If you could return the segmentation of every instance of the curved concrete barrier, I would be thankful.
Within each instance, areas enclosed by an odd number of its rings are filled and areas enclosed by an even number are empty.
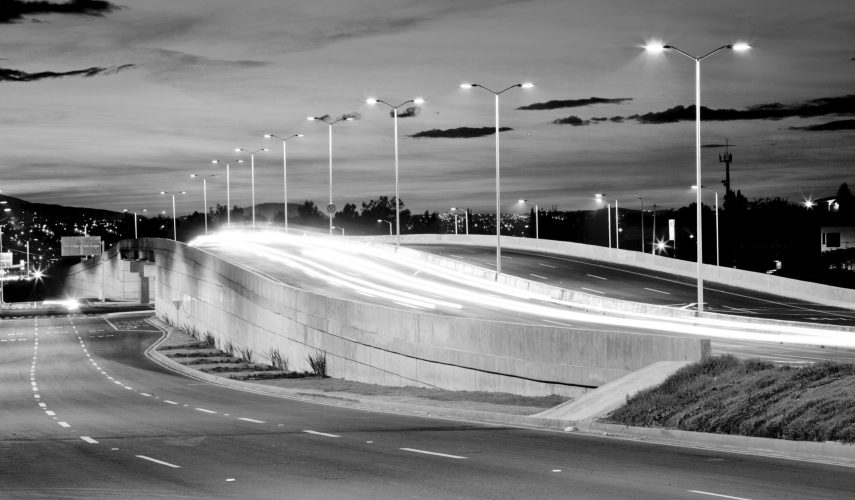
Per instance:
[[[255,361],[267,361],[275,349],[288,359],[291,369],[308,369],[308,356],[325,355],[329,376],[384,385],[410,385],[457,390],[497,391],[528,395],[575,395],[621,377],[657,361],[694,361],[710,354],[709,340],[516,324],[442,316],[332,298],[298,289],[193,247],[160,238],[121,241],[122,251],[154,257],[155,307],[158,316],[189,331],[213,335],[220,347],[230,344],[251,351]],[[71,269],[69,281],[86,280],[91,274]]]

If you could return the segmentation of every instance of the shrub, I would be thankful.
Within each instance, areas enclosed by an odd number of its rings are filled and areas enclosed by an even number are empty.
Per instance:
[[[327,377],[326,364],[326,352],[318,352],[309,355],[307,359],[313,374],[317,376],[323,377]]]
[[[239,358],[246,363],[252,363],[253,350],[251,348],[244,346],[237,347],[238,357]]]
[[[271,348],[268,352],[267,356],[270,361],[270,365],[275,368],[282,371],[288,371],[288,363],[287,359],[283,356],[279,350],[275,348]]]

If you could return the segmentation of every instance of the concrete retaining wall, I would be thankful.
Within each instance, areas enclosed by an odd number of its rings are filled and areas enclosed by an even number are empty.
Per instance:
[[[702,270],[704,280],[716,283],[822,304],[855,310],[855,290],[790,279],[768,274],[704,264]],[[550,240],[504,236],[501,240],[504,248],[591,259],[606,263],[632,266],[692,278],[696,278],[696,263],[634,251],[613,249],[600,246]],[[495,247],[497,237],[488,235],[419,234],[419,235],[401,235],[401,242],[413,244],[447,244]],[[392,243],[395,238],[388,236],[357,237],[361,240]]]
[[[123,249],[139,245],[146,255],[154,254],[156,263],[155,307],[158,316],[189,330],[213,335],[221,348],[230,342],[234,347],[252,349],[254,359],[266,363],[275,348],[288,359],[291,369],[308,370],[308,356],[325,352],[329,376],[383,385],[412,385],[457,390],[499,391],[528,395],[564,394],[573,395],[623,376],[653,362],[665,360],[698,360],[710,353],[709,340],[650,335],[635,335],[578,329],[524,325],[432,315],[325,297],[298,289],[250,271],[198,249],[168,240],[144,239],[121,242]]]
[[[117,245],[104,253],[63,270],[64,275],[57,278],[64,281],[64,293],[70,297],[105,298],[113,300],[137,302],[149,302],[148,283],[143,262],[122,260]]]

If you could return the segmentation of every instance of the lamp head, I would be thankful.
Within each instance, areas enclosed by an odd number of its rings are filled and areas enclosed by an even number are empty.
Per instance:
[[[161,195],[165,195],[166,193],[165,191],[161,191],[160,193]]]
[[[219,160],[215,159],[210,162],[213,164],[218,164],[220,163]]]
[[[353,121],[354,119],[354,118],[349,116],[344,118],[345,121]]]
[[[379,219],[376,221],[379,223],[383,222],[383,220]]]
[[[467,89],[469,89],[476,85],[475,84],[467,83],[462,83],[461,85],[460,83],[460,88]]]
[[[746,51],[751,48],[751,45],[745,42],[738,42],[730,46],[731,49],[737,52],[741,52]]]
[[[264,138],[268,138],[268,139],[273,137],[273,134],[271,134],[267,133],[269,134],[264,134]]]
[[[530,82],[525,82],[520,84],[520,87],[526,89],[534,87],[534,84]]]
[[[364,100],[368,104],[373,105],[377,103],[379,101],[375,98],[368,98]]]
[[[271,149],[267,148],[263,148],[259,151],[268,151]]]
[[[236,152],[240,152],[244,150],[241,148],[235,148],[234,151]]]
[[[295,135],[297,136],[295,137],[304,137],[304,134],[300,133]]]
[[[597,193],[596,192],[595,197],[598,200],[602,200],[604,196],[604,194],[602,193]]]
[[[425,103],[425,101],[423,98],[419,97],[418,97],[414,99],[413,98],[413,103],[417,105],[421,105]]]
[[[307,120],[312,121],[317,119],[317,118],[313,116],[309,116],[308,115]]]
[[[697,190],[698,188],[698,186],[696,185],[692,185],[691,188],[693,190]]]
[[[659,41],[650,41],[643,47],[646,51],[652,54],[657,54],[661,53],[665,50],[670,48],[670,46],[666,45]]]
[[[192,178],[195,178],[199,176],[196,174],[190,174],[191,179]]]

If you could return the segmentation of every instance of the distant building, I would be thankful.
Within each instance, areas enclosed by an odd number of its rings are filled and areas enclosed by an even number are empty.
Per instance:
[[[821,226],[820,231],[821,235],[820,248],[823,253],[829,251],[850,248],[855,248],[855,226]]]

